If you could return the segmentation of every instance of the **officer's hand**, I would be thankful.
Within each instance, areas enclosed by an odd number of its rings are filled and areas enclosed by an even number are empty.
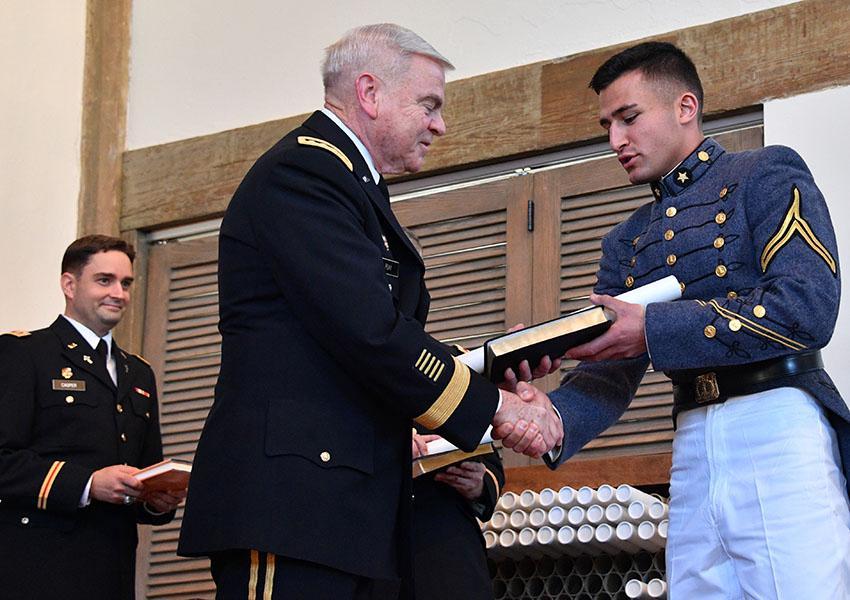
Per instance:
[[[431,434],[419,435],[414,428],[413,430],[412,451],[412,457],[417,458],[427,454],[427,443],[441,438],[439,435]]]
[[[536,458],[560,445],[563,439],[563,426],[553,408],[548,396],[530,384],[520,382],[517,387],[517,395],[502,391],[502,405],[493,418],[493,438],[503,440],[503,445],[519,453]]]
[[[90,491],[90,497],[103,502],[118,504],[123,504],[125,497],[138,498],[141,494],[143,484],[133,476],[139,469],[126,465],[113,465],[94,472]]]
[[[472,501],[477,499],[483,494],[483,479],[485,471],[485,467],[482,463],[475,461],[467,461],[455,466],[451,466],[435,475],[434,480],[442,482],[452,487],[466,499]]]
[[[153,491],[146,494],[144,498],[145,505],[149,508],[149,512],[164,513],[174,511],[180,503],[186,496],[186,490],[176,491]]]
[[[566,357],[577,360],[602,361],[600,360],[634,358],[647,352],[645,330],[645,310],[642,305],[624,302],[610,296],[591,294],[590,300],[595,304],[604,306],[616,312],[617,316],[616,320],[606,333],[589,342],[573,348],[567,352]]]

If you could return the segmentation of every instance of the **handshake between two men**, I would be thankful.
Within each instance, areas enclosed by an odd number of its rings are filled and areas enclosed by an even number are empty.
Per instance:
[[[560,359],[553,361],[545,355],[533,372],[526,361],[520,364],[518,376],[509,368],[505,373],[505,379],[499,386],[501,390],[501,403],[493,418],[493,427],[492,434],[494,439],[501,439],[504,446],[531,457],[539,458],[546,453],[561,446],[563,439],[563,427],[560,417],[551,403],[547,395],[533,385],[526,382],[556,372],[560,365]]]
[[[504,446],[531,457],[538,458],[562,445],[564,432],[562,420],[547,395],[528,382],[559,370],[561,359],[552,360],[545,355],[533,371],[525,360],[520,366],[518,375],[508,368],[505,373],[505,379],[500,385],[502,402],[493,419],[493,438],[502,440]],[[568,350],[564,356],[575,360],[592,361],[632,358],[647,352],[645,332],[645,308],[641,304],[622,301],[607,295],[591,294],[590,299],[593,304],[604,306],[618,314],[615,323],[601,336]],[[521,324],[508,331],[513,331],[523,328]]]

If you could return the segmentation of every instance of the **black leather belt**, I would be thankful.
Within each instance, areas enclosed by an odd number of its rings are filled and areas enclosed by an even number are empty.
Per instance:
[[[673,413],[674,421],[678,413],[700,407],[724,402],[730,397],[750,394],[784,385],[779,380],[824,368],[820,351],[813,351],[734,367],[719,368],[708,372],[679,371],[668,373],[674,384],[674,402]],[[774,381],[778,385],[770,385]]]

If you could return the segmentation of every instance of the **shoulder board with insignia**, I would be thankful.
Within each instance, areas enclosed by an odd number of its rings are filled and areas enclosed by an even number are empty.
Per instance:
[[[145,364],[149,366],[151,366],[149,362],[144,358],[138,354],[130,354]]]
[[[31,335],[31,332],[27,331],[23,331],[15,330],[17,331],[12,331],[4,333],[3,335],[11,335],[19,338],[26,337]]]
[[[298,136],[297,140],[300,145],[312,146],[323,149],[335,155],[346,165],[349,170],[353,172],[353,165],[349,158],[338,148],[332,144],[324,140],[308,136]]]

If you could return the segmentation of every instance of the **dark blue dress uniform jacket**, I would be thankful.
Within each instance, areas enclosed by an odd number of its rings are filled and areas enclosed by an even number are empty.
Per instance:
[[[423,332],[429,298],[423,282],[424,265],[396,220],[353,142],[328,118],[319,111],[260,158],[237,189],[221,226],[219,253],[220,329],[222,336],[222,364],[214,402],[198,446],[179,546],[181,554],[196,555],[231,549],[253,549],[317,563],[371,578],[396,578],[409,560],[409,532],[411,419],[470,451],[477,445],[497,406],[498,390],[455,360],[450,349]]]
[[[174,512],[155,517],[140,505],[124,506],[92,501],[88,507],[78,508],[86,483],[95,470],[120,463],[143,468],[162,459],[155,380],[151,368],[137,357],[124,352],[112,341],[118,376],[118,389],[90,346],[64,317],[59,317],[49,328],[26,334],[0,336],[0,598],[7,600],[87,599],[118,600],[133,598],[138,523],[162,524],[171,520]]]
[[[791,149],[778,146],[738,153],[728,153],[714,140],[708,137],[689,157],[663,179],[650,185],[655,198],[604,237],[596,293],[615,295],[672,274],[684,285],[681,301],[650,304],[646,310],[646,335],[653,367],[675,377],[676,372],[742,365],[822,348],[832,336],[839,307],[840,283],[835,235],[825,201],[804,161]],[[581,364],[565,378],[565,385],[551,395],[565,422],[565,446],[560,460],[564,460],[622,415],[651,359],[645,356],[629,360]],[[826,408],[837,432],[844,465],[850,465],[850,412],[826,372],[821,370],[765,383],[760,389],[791,386],[806,390]]]

